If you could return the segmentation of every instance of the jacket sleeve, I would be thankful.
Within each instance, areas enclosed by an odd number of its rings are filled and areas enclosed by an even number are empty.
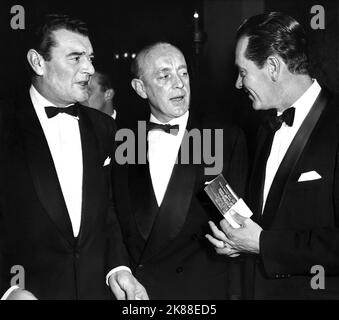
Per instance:
[[[114,268],[121,266],[129,267],[129,256],[123,240],[120,224],[118,219],[114,202],[113,192],[113,188],[112,177],[113,171],[111,168],[111,172],[109,182],[109,197],[110,195],[106,226],[107,230],[108,247],[107,258],[107,265],[106,274]],[[112,161],[114,161],[115,145],[115,135],[116,129],[115,122],[112,120],[110,123],[110,128],[108,136],[110,137],[108,141],[109,146],[112,156]]]

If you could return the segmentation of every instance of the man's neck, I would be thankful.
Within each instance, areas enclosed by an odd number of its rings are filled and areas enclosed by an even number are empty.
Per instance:
[[[278,108],[278,111],[282,112],[293,105],[308,89],[312,84],[313,82],[310,76],[308,75],[293,75],[290,77],[285,81],[284,92],[283,91],[284,98],[282,99],[283,103],[282,103],[280,108]]]
[[[110,102],[106,102],[103,107],[100,111],[104,112],[105,113],[110,116],[112,116],[114,112],[114,107],[112,101],[108,101]]]
[[[40,77],[33,77],[32,80],[32,84],[37,91],[42,96],[47,100],[57,107],[63,108],[68,106],[73,103],[61,103],[60,101],[56,101],[52,98],[48,91],[48,89],[44,86],[40,80]]]

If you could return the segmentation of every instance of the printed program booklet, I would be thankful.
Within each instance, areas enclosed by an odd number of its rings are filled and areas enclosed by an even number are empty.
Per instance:
[[[239,198],[225,179],[221,173],[207,185],[204,189],[210,198],[223,216],[231,225],[234,228],[238,228],[241,226],[232,218],[232,214],[229,212],[231,208],[240,216],[245,220],[246,219],[251,217],[252,213],[242,198]]]

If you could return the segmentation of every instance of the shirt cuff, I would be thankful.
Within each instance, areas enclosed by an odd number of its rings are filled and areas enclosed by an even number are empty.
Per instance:
[[[19,289],[19,286],[15,285],[15,286],[10,287],[1,298],[0,300],[7,300],[8,297],[14,290]]]
[[[130,268],[125,266],[118,266],[120,267],[113,268],[106,276],[106,285],[109,286],[109,284],[108,280],[111,275],[116,272],[123,270],[130,271],[128,272],[132,273]]]

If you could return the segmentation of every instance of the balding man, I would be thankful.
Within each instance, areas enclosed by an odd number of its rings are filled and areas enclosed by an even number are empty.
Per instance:
[[[116,176],[116,193],[117,209],[127,247],[130,254],[135,277],[145,286],[151,299],[226,299],[230,296],[228,259],[220,259],[211,251],[204,236],[209,219],[219,220],[212,203],[205,195],[204,190],[205,184],[221,172],[239,194],[243,193],[247,167],[247,156],[243,134],[239,129],[229,126],[223,126],[223,144],[211,146],[221,153],[222,163],[220,171],[210,175],[205,172],[206,163],[193,163],[192,156],[195,152],[199,154],[198,150],[190,150],[190,163],[181,163],[178,154],[183,153],[185,130],[190,131],[194,129],[202,135],[203,123],[196,115],[195,110],[190,111],[190,81],[187,65],[183,54],[179,49],[168,43],[156,43],[142,49],[138,54],[132,66],[134,77],[131,84],[138,95],[147,101],[150,109],[150,123],[148,124],[147,145],[138,146],[148,150],[148,162],[144,164],[131,164],[119,167]]]

